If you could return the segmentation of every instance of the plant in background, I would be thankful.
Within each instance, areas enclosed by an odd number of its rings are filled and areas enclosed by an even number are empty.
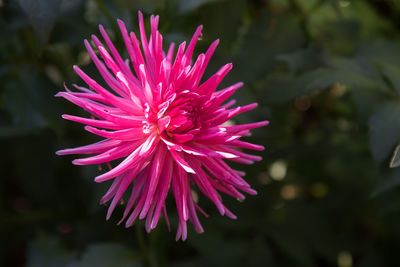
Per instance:
[[[84,124],[87,131],[105,138],[99,142],[85,146],[57,151],[57,155],[78,154],[97,154],[90,157],[73,160],[75,165],[101,164],[106,163],[110,170],[94,178],[96,182],[113,181],[112,185],[101,200],[102,204],[111,201],[107,214],[108,220],[130,185],[132,189],[120,223],[125,222],[126,227],[132,226],[136,219],[146,219],[145,227],[148,232],[155,228],[162,213],[169,226],[165,201],[171,188],[174,196],[179,218],[176,239],[187,239],[187,221],[190,221],[198,232],[204,232],[197,215],[197,210],[205,214],[197,204],[192,195],[192,188],[195,184],[201,192],[214,203],[221,215],[225,215],[233,219],[237,217],[224,206],[220,192],[224,193],[238,199],[246,198],[240,191],[253,195],[257,194],[242,177],[245,173],[231,169],[225,160],[248,164],[261,160],[261,157],[241,152],[237,148],[263,150],[263,146],[252,144],[238,139],[250,135],[250,129],[267,125],[268,121],[238,125],[224,125],[227,121],[239,114],[256,108],[257,103],[233,108],[235,99],[223,104],[243,83],[238,83],[221,90],[216,90],[222,80],[232,68],[232,64],[226,64],[207,80],[201,84],[202,76],[219,40],[214,41],[206,52],[199,55],[193,64],[192,57],[196,43],[201,34],[202,26],[198,27],[186,49],[186,42],[180,44],[174,57],[174,42],[170,45],[167,52],[163,51],[163,38],[158,29],[159,16],[151,16],[151,34],[147,40],[142,14],[139,11],[140,42],[134,32],[128,33],[123,21],[118,22],[130,59],[124,60],[114,46],[104,28],[100,25],[100,32],[108,48],[93,34],[92,40],[102,58],[102,62],[86,39],[85,45],[94,63],[107,84],[113,91],[107,90],[76,66],[74,70],[85,81],[89,88],[74,85],[78,92],[70,91],[66,86],[66,91],[56,94],[90,112],[92,119],[63,114],[63,118]]]

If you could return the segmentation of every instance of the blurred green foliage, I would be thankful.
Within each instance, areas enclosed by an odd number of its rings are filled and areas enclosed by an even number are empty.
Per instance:
[[[171,0],[0,0],[0,142],[1,146],[0,211],[0,266],[233,266],[329,266],[350,267],[397,266],[400,246],[400,169],[391,168],[399,165],[398,143],[400,138],[400,2],[393,0]],[[131,30],[137,31],[137,9],[143,10],[148,20],[150,14],[159,14],[161,31],[166,42],[188,40],[198,24],[204,24],[204,34],[196,51],[203,52],[214,39],[222,40],[210,64],[206,78],[224,63],[233,62],[235,67],[223,85],[242,80],[246,86],[234,96],[241,105],[255,100],[261,105],[258,109],[240,117],[237,122],[270,119],[270,126],[256,130],[249,140],[265,145],[264,161],[251,166],[236,166],[247,172],[247,179],[260,194],[241,203],[226,197],[227,204],[240,217],[235,222],[221,216],[207,200],[200,198],[201,203],[211,216],[201,219],[206,232],[199,236],[191,228],[187,242],[176,242],[163,223],[151,234],[146,235],[140,222],[130,229],[115,225],[122,211],[118,209],[109,223],[104,220],[106,208],[97,204],[109,184],[96,184],[91,180],[99,171],[94,167],[78,167],[70,164],[71,158],[56,158],[54,152],[58,149],[86,144],[96,139],[83,131],[81,125],[65,122],[59,116],[64,113],[85,115],[83,110],[52,96],[63,87],[63,82],[83,84],[71,70],[76,63],[95,78],[99,76],[84,49],[83,40],[98,32],[97,25],[102,24],[108,29],[121,53],[126,53],[116,23],[117,18],[123,19]],[[171,196],[169,202],[172,224],[177,225]]]

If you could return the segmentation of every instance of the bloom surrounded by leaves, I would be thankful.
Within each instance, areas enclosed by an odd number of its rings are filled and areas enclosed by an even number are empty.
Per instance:
[[[202,26],[198,27],[186,49],[186,42],[180,44],[174,57],[174,42],[170,45],[166,55],[162,47],[163,39],[158,30],[159,16],[151,16],[151,34],[147,40],[142,14],[139,11],[140,42],[134,32],[128,33],[123,21],[118,22],[130,59],[124,60],[114,46],[103,27],[99,27],[102,36],[108,48],[93,34],[92,39],[100,54],[102,62],[86,39],[85,45],[94,63],[107,84],[114,92],[107,90],[76,66],[74,70],[85,81],[89,88],[73,85],[80,92],[73,92],[68,89],[57,94],[89,112],[93,118],[84,118],[65,114],[62,118],[84,124],[87,131],[105,138],[99,142],[82,147],[60,150],[57,155],[76,154],[97,154],[90,157],[73,160],[75,165],[100,164],[107,163],[110,170],[96,177],[95,182],[113,180],[112,185],[101,200],[102,204],[111,201],[107,214],[108,220],[130,185],[132,186],[121,221],[129,228],[137,218],[146,219],[145,226],[148,232],[155,228],[162,213],[169,227],[165,201],[171,188],[175,199],[179,220],[176,239],[186,240],[187,234],[187,221],[190,221],[198,232],[204,232],[197,215],[197,210],[205,214],[197,204],[192,195],[192,186],[196,185],[201,192],[214,203],[221,215],[236,218],[224,205],[219,191],[238,199],[246,198],[239,190],[252,195],[257,194],[242,178],[243,172],[231,169],[225,160],[248,164],[261,160],[261,157],[244,153],[234,148],[263,150],[263,146],[253,144],[239,140],[243,136],[248,136],[250,129],[267,125],[267,121],[240,125],[224,126],[223,124],[235,116],[256,107],[256,103],[240,107],[230,108],[235,104],[234,100],[224,103],[243,83],[238,83],[221,90],[216,91],[217,86],[232,68],[232,64],[226,64],[204,82],[200,83],[207,65],[220,40],[214,41],[206,52],[199,55],[193,64],[192,57],[196,42],[201,35]],[[114,167],[109,163],[117,159]]]

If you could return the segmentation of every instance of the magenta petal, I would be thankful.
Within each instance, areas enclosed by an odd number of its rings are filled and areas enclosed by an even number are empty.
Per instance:
[[[120,140],[103,140],[101,141],[93,144],[80,147],[61,150],[57,151],[56,154],[58,155],[79,154],[89,154],[102,153],[107,150],[115,147],[122,143],[121,142]]]
[[[167,156],[166,161],[164,164],[163,170],[161,173],[161,175],[158,188],[158,200],[157,204],[151,224],[151,228],[154,229],[156,226],[158,222],[161,213],[164,206],[165,200],[167,196],[169,190],[173,172],[173,162],[171,158]]]
[[[179,153],[174,150],[170,150],[170,153],[173,158],[174,158],[175,162],[187,172],[195,174],[195,172],[183,158]]]
[[[149,181],[148,180],[149,187],[147,193],[146,199],[141,213],[139,217],[141,219],[145,218],[146,215],[149,209],[153,202],[155,192],[157,188],[162,169],[164,164],[166,151],[165,145],[161,144],[160,144],[158,148],[153,157],[152,163],[150,168]]]
[[[126,228],[132,226],[137,218],[145,221],[145,228],[148,233],[156,227],[162,215],[170,231],[170,225],[167,212],[166,201],[168,195],[174,198],[178,218],[176,239],[187,240],[189,221],[200,234],[204,231],[197,214],[199,212],[208,217],[192,195],[195,190],[199,191],[215,205],[220,214],[232,219],[237,217],[224,205],[221,193],[241,200],[245,199],[244,193],[252,195],[258,194],[244,179],[245,173],[231,168],[225,160],[248,164],[261,160],[261,156],[244,153],[240,149],[263,150],[263,146],[242,141],[242,137],[250,136],[250,130],[267,125],[269,121],[264,121],[239,125],[230,123],[234,117],[257,107],[257,103],[235,107],[236,100],[228,100],[243,83],[239,82],[218,91],[219,85],[232,68],[232,63],[224,64],[212,77],[203,77],[207,66],[220,41],[214,41],[205,53],[200,53],[194,58],[196,44],[199,40],[203,26],[198,26],[186,49],[186,42],[180,43],[174,56],[175,44],[170,44],[164,52],[163,47],[163,35],[158,31],[159,16],[150,16],[150,33],[146,34],[143,14],[138,11],[139,29],[138,35],[128,31],[123,21],[117,20],[127,52],[128,59],[124,58],[116,48],[103,26],[99,28],[103,41],[94,35],[90,36],[93,46],[85,39],[84,45],[106,85],[93,79],[78,67],[74,66],[75,71],[88,86],[72,85],[78,91],[73,91],[64,86],[66,91],[57,93],[56,97],[62,97],[88,112],[88,118],[70,115],[61,115],[65,119],[85,124],[85,130],[104,139],[99,142],[81,147],[64,149],[56,152],[57,155],[79,154],[91,156],[72,160],[75,165],[106,164],[110,169],[94,178],[97,183],[113,179],[111,186],[101,199],[100,204],[109,203],[106,219],[110,218],[117,205],[122,202],[125,194],[129,194],[122,217],[118,224],[125,223]]]

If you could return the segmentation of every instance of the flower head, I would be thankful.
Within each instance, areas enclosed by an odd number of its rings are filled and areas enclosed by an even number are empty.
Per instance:
[[[107,164],[110,170],[94,178],[97,183],[112,180],[111,186],[101,200],[102,204],[111,201],[107,214],[108,220],[125,193],[129,195],[121,221],[129,228],[137,218],[146,219],[145,226],[148,232],[155,228],[162,213],[169,227],[165,201],[171,189],[175,199],[179,220],[176,239],[187,237],[187,221],[190,221],[198,232],[204,232],[197,215],[197,210],[205,214],[197,204],[192,195],[192,186],[196,188],[214,203],[221,215],[236,218],[223,204],[220,192],[224,193],[238,199],[246,198],[240,191],[253,195],[257,193],[243,179],[244,173],[230,168],[225,160],[249,164],[261,160],[261,157],[240,152],[237,148],[263,150],[262,146],[249,143],[239,140],[242,136],[248,136],[250,129],[267,125],[268,121],[239,125],[224,126],[224,123],[239,114],[255,108],[257,104],[231,108],[235,104],[234,100],[224,103],[243,83],[238,83],[221,90],[216,90],[218,85],[232,67],[230,63],[225,65],[203,83],[201,79],[208,63],[220,40],[214,41],[205,53],[200,54],[193,64],[192,57],[197,40],[201,35],[202,26],[198,27],[186,49],[186,42],[180,44],[174,57],[174,42],[170,45],[166,53],[163,50],[163,38],[158,29],[159,16],[150,16],[151,32],[148,40],[146,34],[142,15],[139,11],[140,42],[134,32],[128,33],[123,21],[117,20],[129,55],[129,59],[123,59],[114,46],[103,27],[99,27],[106,46],[93,34],[92,40],[102,59],[101,61],[88,41],[84,42],[88,52],[104,80],[111,90],[106,89],[82,71],[78,66],[74,66],[74,70],[85,82],[89,88],[74,85],[78,92],[70,91],[66,86],[66,91],[57,94],[91,113],[91,119],[64,114],[62,118],[85,124],[85,130],[106,139],[99,142],[81,147],[57,151],[57,155],[76,154],[96,154],[90,157],[73,160],[73,164],[79,165],[98,164]],[[132,188],[127,192],[130,184]]]

